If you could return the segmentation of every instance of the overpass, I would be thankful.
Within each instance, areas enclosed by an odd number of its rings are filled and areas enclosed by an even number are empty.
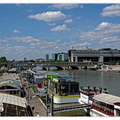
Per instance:
[[[51,66],[52,67],[58,67],[56,68],[60,70],[75,69],[79,69],[79,70],[89,66],[94,66],[94,63],[90,62],[16,62],[9,64],[9,68],[17,68],[21,67],[28,68],[40,67],[44,69],[42,70],[49,70]]]

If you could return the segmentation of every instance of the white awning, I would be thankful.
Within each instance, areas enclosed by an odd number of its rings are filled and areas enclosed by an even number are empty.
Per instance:
[[[98,95],[97,95],[93,97],[93,99],[99,101],[110,105],[114,105],[114,103],[119,102],[120,102],[120,97],[119,97],[112,95],[103,93]]]
[[[12,104],[18,106],[20,106],[26,108],[26,104],[25,106],[26,100],[25,99],[17,96],[7,94],[1,93],[0,94],[0,103],[5,103]]]

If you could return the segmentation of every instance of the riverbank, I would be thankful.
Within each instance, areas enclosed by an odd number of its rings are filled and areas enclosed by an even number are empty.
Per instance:
[[[120,65],[105,65],[107,66],[103,66],[101,69],[97,69],[97,71],[109,71],[120,72]]]
[[[41,117],[46,116],[46,111],[45,107],[44,107],[42,102],[39,97],[31,97],[35,95],[34,90],[33,92],[32,88],[29,88],[29,91],[26,85],[25,87],[24,85],[23,89],[25,90],[26,94],[26,99],[28,103],[28,104],[31,108],[34,107],[34,110],[31,112],[33,112],[33,116],[43,116]],[[0,81],[3,79],[12,79],[16,80],[16,78],[19,78],[19,75],[15,73],[2,73],[0,76]],[[28,84],[28,83],[26,80],[25,82],[23,78],[20,78],[22,79],[18,81],[20,81],[21,85],[24,84]],[[29,100],[28,98],[29,95]]]

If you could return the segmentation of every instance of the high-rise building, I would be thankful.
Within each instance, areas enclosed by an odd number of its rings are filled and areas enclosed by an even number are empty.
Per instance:
[[[56,53],[54,54],[52,54],[52,59],[53,61],[57,61],[57,58],[58,54]]]
[[[58,53],[57,60],[59,61],[63,61],[67,59],[68,59],[68,53]]]
[[[49,61],[49,55],[47,53],[45,56],[45,61]]]

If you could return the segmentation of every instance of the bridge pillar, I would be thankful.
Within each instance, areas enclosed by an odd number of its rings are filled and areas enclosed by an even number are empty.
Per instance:
[[[104,62],[104,56],[100,56],[98,62]]]
[[[75,56],[75,62],[78,62],[78,58],[79,57]]]
[[[82,67],[78,67],[80,71],[81,69],[82,71]]]
[[[45,67],[47,71],[49,71],[49,67]]]
[[[65,69],[66,71],[66,67],[62,67],[64,71]]]

